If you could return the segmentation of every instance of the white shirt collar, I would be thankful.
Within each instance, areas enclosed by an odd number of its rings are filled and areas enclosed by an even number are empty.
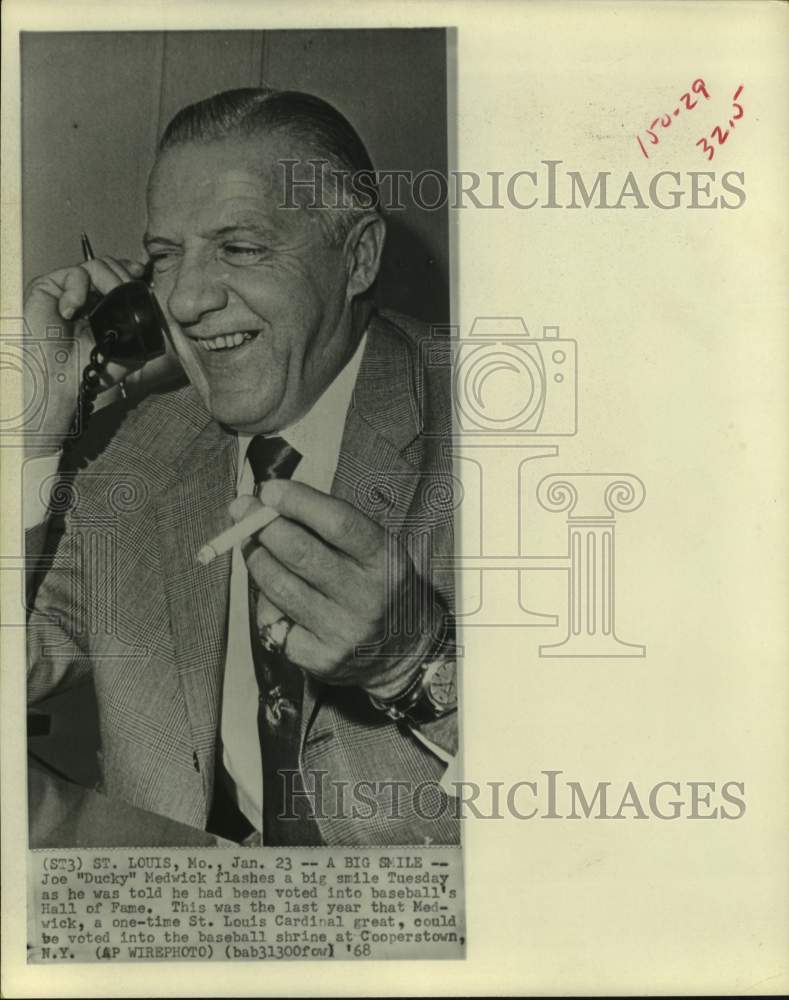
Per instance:
[[[309,478],[321,482],[321,488],[329,490],[339,455],[346,418],[368,336],[364,333],[352,357],[307,413],[288,427],[279,432],[280,436],[302,455],[302,462],[293,479],[303,480],[305,473],[309,473]],[[242,479],[247,448],[253,435],[238,434],[239,455],[238,484]]]

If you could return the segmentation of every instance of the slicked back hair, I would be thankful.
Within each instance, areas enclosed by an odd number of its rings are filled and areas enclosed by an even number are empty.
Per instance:
[[[372,212],[380,213],[380,197],[375,180],[375,171],[366,147],[349,121],[331,104],[310,94],[266,88],[242,88],[225,91],[185,107],[173,117],[161,137],[158,149],[160,153],[180,144],[211,142],[233,137],[243,138],[282,132],[295,139],[301,159],[291,176],[296,178],[292,194],[305,199],[318,209],[329,241],[340,246],[357,219]],[[312,191],[304,182],[305,176],[315,182]],[[315,169],[314,161],[325,161],[326,166]],[[356,182],[361,176],[364,180],[362,190]]]

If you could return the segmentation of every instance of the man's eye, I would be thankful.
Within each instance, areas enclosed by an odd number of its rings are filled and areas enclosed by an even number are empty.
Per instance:
[[[160,273],[168,269],[172,265],[177,255],[174,251],[157,251],[148,253],[154,271]]]
[[[231,243],[222,245],[222,255],[230,262],[237,265],[242,265],[259,262],[266,254],[266,249],[262,246],[243,243]]]

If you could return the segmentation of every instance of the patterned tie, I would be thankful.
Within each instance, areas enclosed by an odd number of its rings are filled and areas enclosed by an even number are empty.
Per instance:
[[[284,655],[264,648],[257,625],[258,589],[250,575],[249,582],[250,637],[255,674],[259,690],[258,725],[261,746],[263,779],[263,843],[267,846],[302,845],[319,845],[323,843],[317,824],[311,816],[310,802],[304,793],[299,766],[299,752],[303,690],[303,676],[300,669],[288,661]],[[249,443],[247,455],[255,480],[255,496],[259,495],[262,485],[271,478],[290,479],[302,456],[281,438],[256,436]]]

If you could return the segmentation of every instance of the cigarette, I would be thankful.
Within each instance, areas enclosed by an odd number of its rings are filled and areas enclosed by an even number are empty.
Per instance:
[[[250,536],[261,530],[280,516],[277,511],[269,507],[262,507],[249,515],[230,528],[222,532],[201,548],[197,555],[198,562],[204,565],[208,565],[221,555],[225,553]]]

